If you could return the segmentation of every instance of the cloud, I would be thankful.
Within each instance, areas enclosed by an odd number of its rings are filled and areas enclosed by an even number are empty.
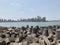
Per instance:
[[[18,3],[16,3],[12,2],[14,3],[10,3],[11,6],[22,6]]]
[[[34,12],[35,12],[35,9],[34,8],[30,8],[31,11]]]

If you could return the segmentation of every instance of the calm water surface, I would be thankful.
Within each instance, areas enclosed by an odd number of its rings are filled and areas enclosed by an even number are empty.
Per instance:
[[[18,27],[29,25],[30,26],[37,26],[35,25],[42,26],[51,26],[56,25],[60,25],[60,22],[0,22],[0,26],[8,27],[12,26],[11,27],[13,26]]]

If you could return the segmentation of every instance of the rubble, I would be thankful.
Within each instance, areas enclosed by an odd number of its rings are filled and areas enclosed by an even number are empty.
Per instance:
[[[1,27],[0,30],[0,45],[60,45],[60,26],[56,25],[52,26],[44,27],[35,26],[34,28],[33,26],[29,27],[30,26],[24,27],[24,26],[19,28],[17,27]]]

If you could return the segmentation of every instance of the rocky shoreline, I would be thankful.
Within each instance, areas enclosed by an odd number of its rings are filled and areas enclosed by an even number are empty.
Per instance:
[[[28,24],[26,27],[22,26],[23,27],[1,27],[0,25],[0,45],[60,45],[60,35],[59,37],[60,33],[60,26],[57,25],[45,27],[41,27],[37,26],[33,27],[32,25],[30,28]]]

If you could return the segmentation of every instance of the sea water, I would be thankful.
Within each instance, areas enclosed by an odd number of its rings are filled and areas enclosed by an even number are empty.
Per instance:
[[[41,26],[51,26],[56,25],[60,25],[60,21],[56,22],[0,22],[0,26],[7,27],[13,27],[11,26],[19,27],[28,25],[31,26],[38,26],[36,25]]]

